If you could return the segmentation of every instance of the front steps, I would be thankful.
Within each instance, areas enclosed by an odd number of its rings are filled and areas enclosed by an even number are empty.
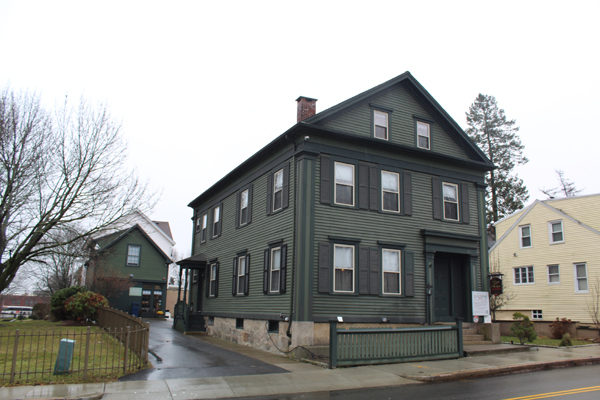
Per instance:
[[[486,340],[484,334],[478,334],[477,324],[465,323],[463,321],[463,346],[470,345],[489,345],[493,344],[491,340]]]

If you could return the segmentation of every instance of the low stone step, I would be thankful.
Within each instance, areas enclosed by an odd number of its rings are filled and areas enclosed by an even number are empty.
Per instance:
[[[463,346],[476,345],[493,345],[492,341],[490,340],[475,340],[473,341],[463,341]]]
[[[481,341],[485,340],[485,335],[481,334],[471,334],[467,335],[463,335],[463,340],[464,342]]]
[[[469,335],[478,334],[477,329],[473,328],[468,328],[470,329],[463,329],[463,335]]]

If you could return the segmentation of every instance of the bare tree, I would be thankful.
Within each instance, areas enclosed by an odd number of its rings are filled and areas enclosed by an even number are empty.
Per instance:
[[[562,170],[555,170],[558,176],[559,186],[554,188],[548,189],[540,189],[540,191],[552,199],[558,195],[561,195],[565,197],[573,197],[581,193],[584,189],[580,190],[576,188],[575,184],[566,178]]]
[[[492,321],[495,322],[496,320],[496,311],[503,307],[516,298],[515,294],[512,290],[508,290],[504,284],[504,280],[502,280],[503,284],[503,294],[499,295],[490,295],[490,311],[492,315]],[[501,274],[500,260],[500,256],[498,254],[495,259],[490,258],[490,274]]]
[[[93,106],[83,99],[73,108],[65,99],[65,104],[52,114],[43,109],[36,94],[19,94],[6,89],[0,95],[0,292],[7,288],[22,265],[29,262],[40,262],[63,246],[101,231],[135,209],[147,210],[153,206],[153,198],[126,163],[126,147],[120,133],[120,124],[112,119],[105,105]],[[78,232],[74,237],[58,241],[48,240],[49,235],[66,230]]]
[[[590,289],[591,298],[587,302],[587,306],[588,312],[594,324],[598,330],[599,338],[600,336],[600,279],[597,278],[595,283],[591,284],[591,291]]]
[[[179,251],[175,248],[172,248],[171,253],[171,260],[173,260],[173,263],[169,265],[168,282],[168,286],[179,286],[179,266],[175,263],[187,257],[183,253]]]

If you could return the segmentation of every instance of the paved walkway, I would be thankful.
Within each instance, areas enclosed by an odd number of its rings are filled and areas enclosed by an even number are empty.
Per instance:
[[[123,400],[172,400],[239,397],[324,391],[401,385],[489,376],[600,363],[600,345],[569,348],[535,348],[527,352],[469,357],[460,359],[342,368],[330,370],[314,365],[293,360],[215,338],[203,336],[195,338],[281,368],[288,372],[259,375],[229,376],[179,379],[166,379],[147,381],[134,381],[92,384],[42,386],[28,386],[8,388],[0,388],[0,399],[6,400],[47,398]],[[466,346],[466,350],[485,350],[485,346]]]

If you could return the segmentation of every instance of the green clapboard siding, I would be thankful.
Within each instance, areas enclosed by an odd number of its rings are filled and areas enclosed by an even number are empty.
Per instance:
[[[293,240],[295,193],[294,177],[296,172],[293,157],[286,160],[290,167],[289,207],[270,216],[266,216],[267,178],[271,170],[265,172],[253,181],[252,220],[249,225],[236,229],[235,224],[237,190],[223,199],[215,198],[213,203],[202,204],[198,209],[205,209],[222,201],[223,207],[221,236],[215,239],[208,239],[206,243],[200,244],[200,234],[194,233],[194,254],[203,253],[210,260],[217,259],[220,264],[218,298],[205,298],[205,284],[203,280],[203,312],[235,314],[241,317],[246,313],[276,314],[289,312],[292,281]],[[287,247],[287,292],[282,295],[263,295],[263,274],[264,250],[269,248],[268,243],[281,239]],[[249,296],[232,296],[233,260],[239,251],[247,250],[250,258]],[[261,171],[260,167],[256,167],[231,184],[229,188],[221,192],[226,192],[232,188],[244,187],[246,177]],[[196,302],[196,286],[191,291],[192,296],[189,300]],[[262,167],[282,154],[282,151],[263,163]],[[209,215],[209,228],[211,220]]]
[[[325,124],[325,127],[358,135],[370,137],[372,120],[370,103],[394,110],[390,115],[390,133],[389,138],[390,142],[414,147],[416,131],[414,115],[434,120],[430,114],[401,86],[389,92],[384,94]],[[430,128],[432,151],[461,158],[469,158],[466,154],[446,132],[442,129],[438,123],[433,123]]]

